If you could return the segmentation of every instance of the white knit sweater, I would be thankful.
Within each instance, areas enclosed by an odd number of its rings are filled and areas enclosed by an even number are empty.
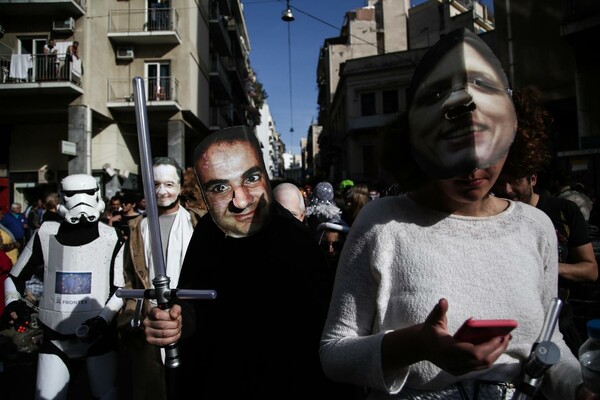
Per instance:
[[[517,381],[520,374],[520,362],[526,359],[540,332],[549,303],[557,294],[558,264],[556,235],[551,221],[542,211],[522,203],[511,202],[505,211],[493,217],[469,217],[450,215],[422,207],[405,195],[378,199],[367,204],[353,225],[341,256],[328,317],[322,337],[320,356],[325,373],[335,380],[373,388],[371,398],[396,398],[404,385],[417,389],[439,390],[457,381],[474,377],[500,381]],[[448,300],[448,329],[452,335],[466,318],[487,319],[515,319],[519,323],[507,350],[490,369],[457,377],[443,371],[433,364],[425,361],[414,364],[400,372],[393,381],[384,381],[381,365],[381,342],[385,332],[422,323],[442,296]],[[565,344],[557,328],[553,340],[561,349],[561,360],[551,368],[543,381],[542,392],[550,399],[569,399],[574,397],[575,387],[581,382],[579,365]]]

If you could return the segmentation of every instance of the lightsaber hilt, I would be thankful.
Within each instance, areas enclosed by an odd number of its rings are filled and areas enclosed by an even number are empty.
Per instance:
[[[524,365],[522,378],[511,400],[527,400],[532,399],[541,385],[544,375],[560,358],[560,349],[551,339],[557,324],[562,306],[562,301],[558,298],[554,298],[548,308],[542,328],[538,337],[532,346],[530,354]]]
[[[550,341],[544,341],[537,344],[534,351],[532,352],[524,366],[524,372],[523,377],[512,400],[521,400],[532,399],[535,395],[541,384],[545,373],[549,369],[560,359],[560,350],[554,342]]]
[[[136,299],[136,305],[134,313],[134,316],[130,322],[130,325],[134,328],[139,328],[141,325],[141,317],[144,299],[150,299],[154,300],[158,297],[165,298],[169,303],[176,299],[214,300],[216,297],[216,292],[212,290],[180,289],[169,289],[165,290],[162,286],[158,289],[155,287],[151,289],[127,289],[119,288],[115,293],[117,297],[123,298]]]
[[[170,300],[165,294],[170,291],[170,278],[164,275],[161,276],[156,276],[152,281],[154,286],[157,304],[158,307],[163,310],[168,310],[171,304]],[[180,360],[177,342],[164,346],[165,354],[165,368],[176,368],[180,366]]]

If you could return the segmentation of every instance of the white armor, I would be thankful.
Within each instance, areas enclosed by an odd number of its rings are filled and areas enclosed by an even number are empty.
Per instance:
[[[39,306],[39,318],[45,325],[63,334],[74,334],[76,329],[85,321],[100,314],[110,293],[109,275],[105,271],[111,260],[118,238],[115,230],[103,224],[98,226],[101,231],[100,237],[88,244],[81,246],[64,246],[57,242],[55,235],[58,230],[59,223],[43,223],[38,232],[45,260],[44,271],[44,287]],[[122,266],[122,262],[115,262],[114,285],[120,287],[124,285]],[[116,313],[122,304],[122,299],[115,301],[117,307],[109,311]],[[112,319],[105,315],[106,320]]]

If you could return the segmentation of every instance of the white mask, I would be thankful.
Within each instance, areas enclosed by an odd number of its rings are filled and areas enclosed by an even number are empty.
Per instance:
[[[65,219],[69,224],[76,224],[80,222],[82,217],[91,222],[98,221],[100,214],[104,211],[105,203],[101,198],[98,185],[94,177],[86,174],[74,174],[64,178],[61,183],[62,189],[60,193],[62,204],[58,206],[58,211]]]
[[[181,190],[181,183],[175,167],[171,165],[162,164],[164,165],[158,165],[153,167],[154,185],[157,201],[157,206],[160,207],[168,208],[178,201]]]

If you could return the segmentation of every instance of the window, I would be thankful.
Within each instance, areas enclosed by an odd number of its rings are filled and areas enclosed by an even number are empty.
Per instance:
[[[374,91],[369,93],[364,93],[360,95],[361,101],[361,116],[370,116],[376,114],[376,97]]]
[[[395,113],[399,111],[399,107],[398,90],[386,90],[382,92],[383,102],[383,113],[386,114]]]
[[[171,3],[170,5],[170,0],[156,1],[158,0],[149,0],[148,3],[147,25],[147,29],[150,31],[156,30],[160,31],[171,30],[170,11]]]
[[[147,96],[149,101],[164,100],[171,100],[171,87],[170,83],[171,79],[170,74],[170,62],[150,62],[145,65],[146,71],[146,82],[147,86],[146,89]]]
[[[19,37],[19,54],[31,54],[35,55],[44,53],[43,49],[47,42],[46,37]]]

